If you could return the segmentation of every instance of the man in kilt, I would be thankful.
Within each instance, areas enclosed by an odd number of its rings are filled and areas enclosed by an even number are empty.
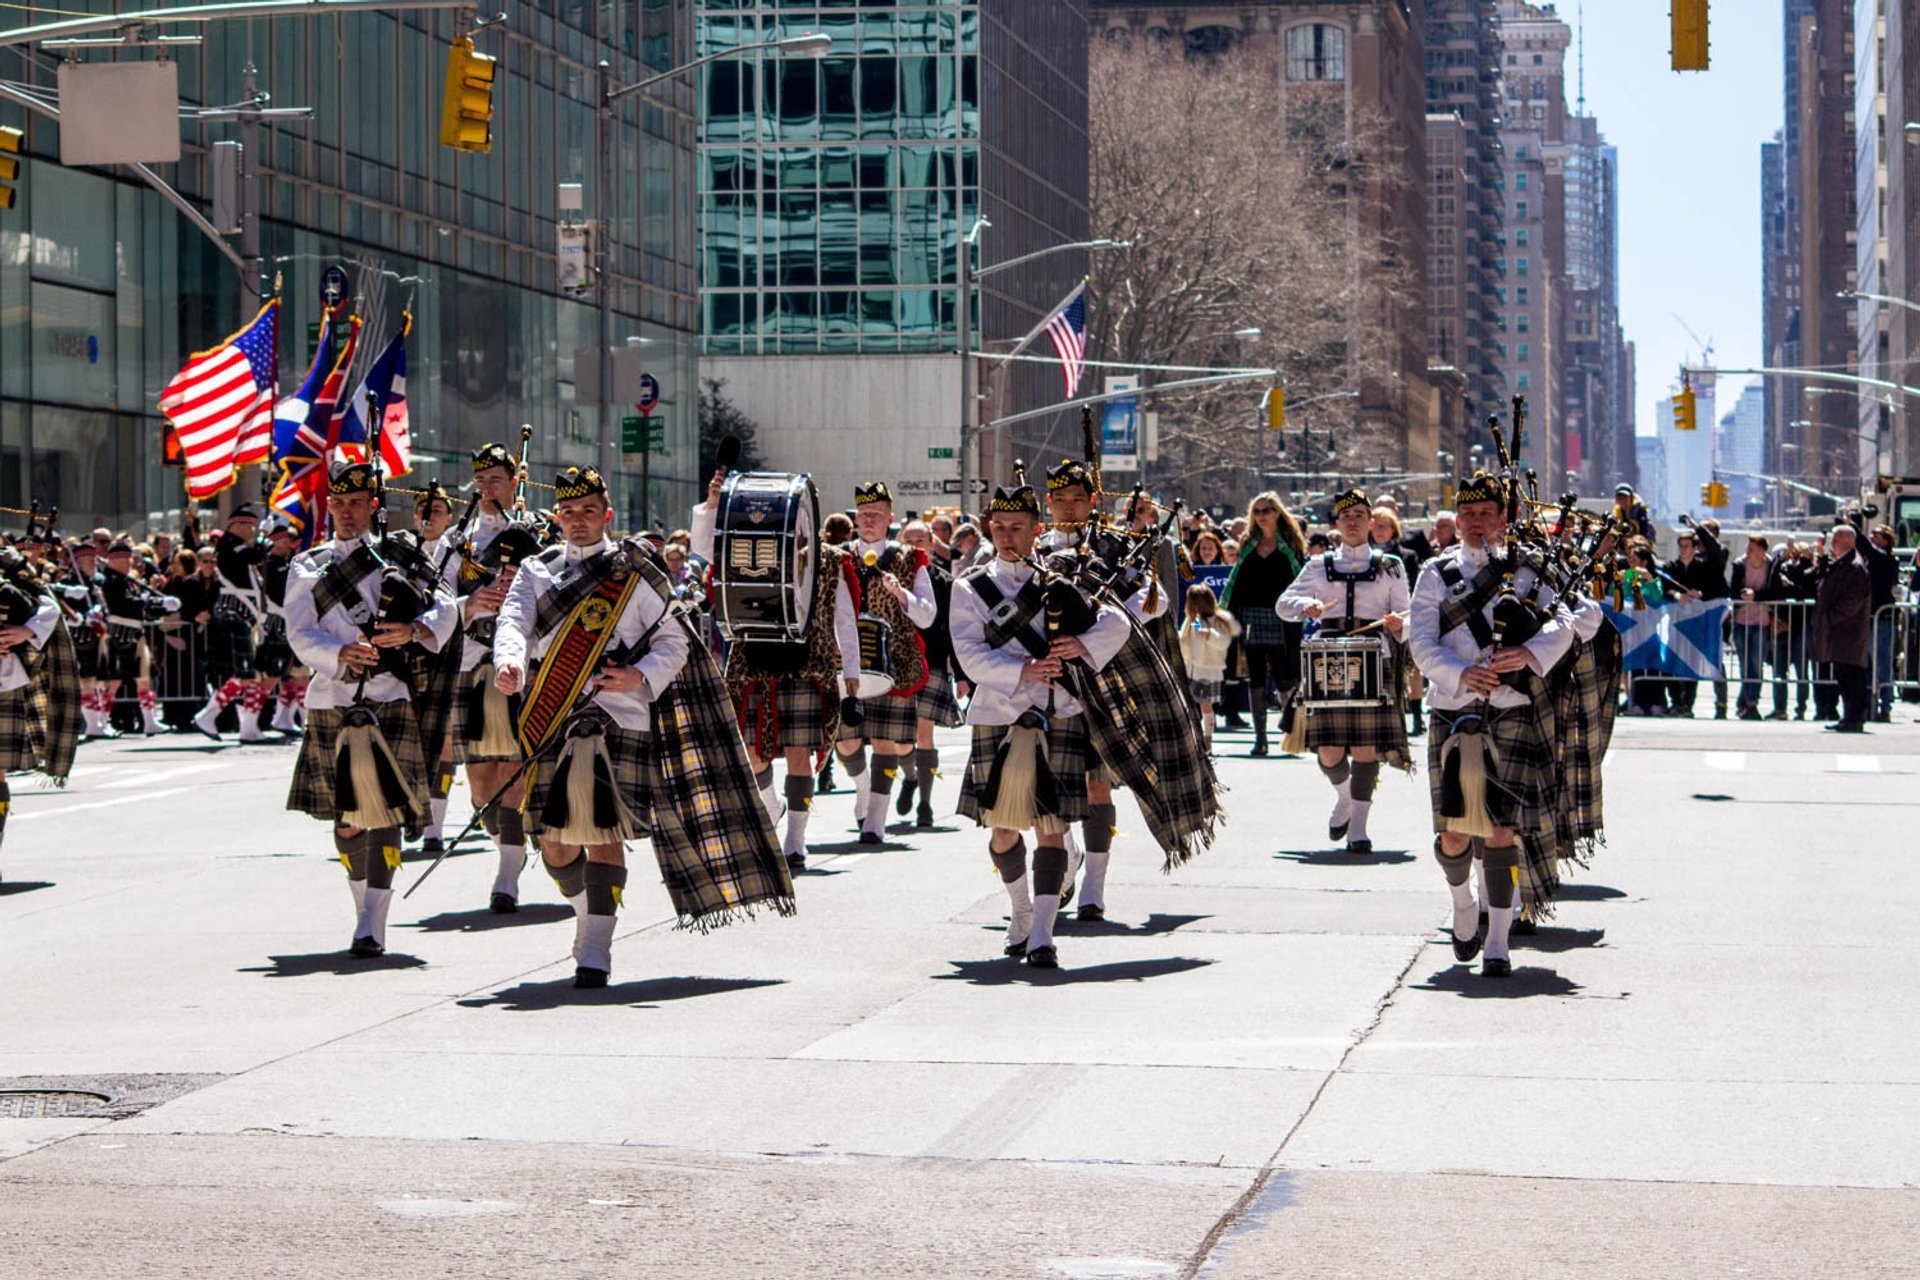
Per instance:
[[[17,551],[0,550],[0,841],[4,836],[11,800],[7,772],[38,770],[62,784],[69,775],[83,724],[76,659],[64,622],[60,605]]]
[[[1369,543],[1371,507],[1367,496],[1356,487],[1334,498],[1334,526],[1340,538],[1338,546],[1310,559],[1276,603],[1276,612],[1285,622],[1318,622],[1318,636],[1374,635],[1386,646],[1380,701],[1365,706],[1317,706],[1296,699],[1291,714],[1305,717],[1305,745],[1316,752],[1320,769],[1334,789],[1335,801],[1328,822],[1329,840],[1345,839],[1350,854],[1367,855],[1373,851],[1367,824],[1382,761],[1411,770],[1401,690],[1399,643],[1411,599],[1404,562]]]
[[[196,729],[218,742],[217,720],[227,707],[238,701],[241,707],[237,717],[239,739],[247,743],[267,740],[259,721],[270,691],[256,668],[256,632],[263,610],[259,573],[269,551],[258,539],[259,513],[253,506],[242,504],[234,508],[213,549],[219,592],[206,627],[206,671],[210,692],[209,700],[191,720]]]
[[[606,987],[618,910],[628,877],[624,841],[645,838],[654,827],[652,708],[689,658],[690,637],[668,617],[667,598],[647,585],[629,550],[609,543],[610,503],[599,471],[572,467],[556,476],[554,514],[566,541],[523,562],[498,610],[491,655],[499,692],[527,697],[520,730],[527,741],[527,712],[544,716],[564,742],[556,760],[532,764],[524,802],[527,826],[539,841],[546,869],[575,913],[575,987]],[[582,782],[593,798],[582,802]]]
[[[298,540],[287,517],[275,514],[266,524],[267,555],[259,567],[262,614],[254,664],[258,674],[275,685],[275,709],[270,728],[289,735],[299,733],[304,712],[308,673],[298,663],[287,638],[285,611],[286,591],[293,559],[298,551]]]
[[[99,563],[98,550],[90,539],[76,539],[69,541],[66,561],[59,566],[54,591],[67,607],[66,617],[78,674],[83,732],[87,738],[109,738],[117,735],[111,725],[112,691],[105,683],[106,670],[104,605],[97,579]]]
[[[454,770],[449,726],[455,667],[460,660],[459,645],[448,645],[442,653],[417,652],[413,685],[425,756],[429,761],[429,820],[420,833],[422,853],[438,855],[442,850],[445,816]],[[452,516],[452,501],[436,478],[413,498],[413,528],[421,558],[450,589],[457,582],[462,562],[459,547],[449,545]]]
[[[1516,896],[1525,882],[1526,898],[1543,910],[1557,884],[1555,735],[1552,704],[1544,678],[1566,654],[1575,636],[1571,618],[1531,569],[1500,553],[1505,526],[1504,483],[1481,472],[1457,490],[1456,522],[1461,542],[1425,565],[1413,594],[1407,632],[1412,656],[1429,685],[1429,773],[1437,856],[1453,899],[1452,935],[1455,955],[1464,964],[1485,946],[1482,974],[1502,978],[1511,972],[1508,943]],[[1453,829],[1475,805],[1462,792],[1476,782],[1465,762],[1468,752],[1485,761],[1484,799],[1492,833],[1483,837]],[[1502,600],[1531,596],[1542,615],[1537,630],[1520,644],[1506,644]],[[1487,925],[1483,940],[1471,880],[1476,856],[1482,864]]]
[[[958,703],[959,674],[954,663],[950,635],[950,604],[952,577],[948,569],[933,556],[933,534],[927,522],[911,521],[901,529],[901,541],[928,556],[928,574],[938,610],[933,624],[918,629],[927,663],[927,680],[915,697],[917,724],[916,743],[908,775],[902,783],[894,812],[904,818],[918,803],[915,824],[918,829],[933,827],[932,784],[938,773],[939,758],[934,736],[936,728],[956,728],[965,722]]]
[[[989,852],[1012,905],[1004,954],[1044,970],[1059,967],[1053,932],[1068,869],[1067,826],[1088,816],[1086,774],[1094,762],[1081,702],[1057,683],[1074,659],[1098,669],[1112,659],[1131,635],[1125,612],[1110,604],[1099,605],[1090,626],[1079,634],[1048,637],[1046,592],[1030,559],[1040,532],[1039,502],[1032,488],[1021,482],[1014,489],[998,488],[989,503],[989,528],[996,558],[956,578],[951,599],[951,633],[955,657],[975,685],[967,716],[973,739],[958,812],[990,828]],[[1016,733],[1042,735],[1041,762],[1033,779],[1016,783],[1010,766]],[[1030,875],[1024,829],[1029,825],[1036,835]],[[1029,810],[1031,819],[1016,827],[1009,811]],[[1031,788],[1032,796],[1004,794],[1020,786]]]
[[[133,683],[142,719],[142,731],[149,736],[168,732],[158,715],[159,705],[152,678],[152,654],[149,639],[150,624],[179,607],[179,599],[156,592],[134,573],[135,553],[132,542],[122,535],[108,545],[98,582],[107,620],[105,708],[110,715],[114,695],[124,683]]]
[[[889,486],[878,481],[855,488],[855,538],[846,545],[861,590],[855,604],[861,616],[875,618],[888,636],[890,690],[859,700],[860,723],[843,722],[835,750],[848,774],[856,780],[855,810],[862,844],[879,844],[884,838],[887,809],[901,760],[911,757],[917,742],[917,696],[929,673],[919,629],[933,625],[938,613],[925,552],[889,538],[894,509]]]
[[[400,665],[382,654],[412,644],[436,653],[453,635],[457,611],[445,588],[434,590],[429,608],[412,622],[379,622],[383,562],[371,536],[378,502],[375,472],[367,463],[341,463],[330,473],[327,504],[334,538],[295,558],[290,569],[284,607],[288,640],[296,657],[312,671],[307,698],[307,727],[286,807],[332,823],[336,852],[346,867],[357,919],[349,951],[358,957],[383,955],[393,879],[402,857],[401,827],[426,821],[427,767],[408,681],[393,672]],[[364,827],[349,820],[373,807],[377,797],[336,794],[339,748],[350,710],[369,710],[402,790],[398,819]]]

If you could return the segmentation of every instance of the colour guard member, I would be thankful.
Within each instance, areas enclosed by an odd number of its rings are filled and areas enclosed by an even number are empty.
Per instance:
[[[98,581],[107,623],[107,687],[104,696],[109,713],[113,697],[122,684],[131,682],[135,687],[144,733],[149,736],[168,732],[158,715],[158,699],[152,683],[152,657],[148,634],[151,623],[179,608],[179,599],[156,592],[134,573],[135,554],[132,542],[122,535],[108,546]]]
[[[287,638],[285,611],[286,590],[293,558],[298,553],[298,540],[287,517],[275,514],[266,524],[267,557],[259,567],[262,615],[255,661],[259,675],[275,683],[275,711],[269,727],[284,734],[296,734],[301,732],[308,674],[295,657]]]
[[[213,549],[219,592],[206,627],[206,671],[211,692],[207,702],[192,719],[193,727],[218,742],[217,719],[227,707],[239,701],[238,736],[243,743],[267,740],[259,722],[270,691],[256,670],[256,632],[263,610],[259,574],[269,551],[258,539],[259,512],[248,504],[234,507]]]
[[[387,566],[373,533],[378,505],[377,476],[367,463],[336,464],[330,475],[327,504],[334,538],[293,560],[285,601],[288,638],[295,655],[313,671],[307,698],[308,724],[286,807],[333,823],[335,847],[347,870],[357,916],[350,951],[359,957],[383,955],[394,873],[401,863],[401,827],[426,822],[427,768],[407,679],[412,660],[397,652],[412,644],[435,653],[452,638],[458,614],[447,590],[434,589],[423,612],[410,621],[383,621]]]
[[[75,655],[80,692],[80,709],[86,738],[110,738],[118,735],[111,725],[113,697],[111,686],[105,683],[106,668],[105,641],[106,629],[104,603],[98,580],[99,551],[90,539],[83,538],[70,541],[67,558],[56,581],[56,592],[67,606],[70,637]]]
[[[1315,706],[1297,694],[1290,714],[1305,717],[1304,743],[1317,754],[1320,770],[1334,788],[1335,803],[1328,821],[1329,839],[1346,839],[1348,852],[1361,856],[1372,852],[1368,820],[1382,761],[1410,771],[1405,713],[1402,708],[1399,645],[1411,597],[1403,561],[1370,544],[1371,508],[1366,494],[1352,488],[1334,499],[1333,514],[1338,546],[1309,559],[1275,606],[1284,622],[1318,622],[1317,638],[1362,636],[1386,642],[1378,702],[1368,705]]]

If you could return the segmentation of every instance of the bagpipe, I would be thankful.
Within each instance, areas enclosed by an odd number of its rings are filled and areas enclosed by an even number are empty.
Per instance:
[[[22,626],[38,612],[40,598],[48,591],[39,569],[27,556],[12,547],[0,552],[0,625]],[[36,499],[29,510],[26,530],[19,540],[23,545],[40,541],[51,542],[58,512],[56,507],[47,518],[44,528],[39,527],[39,505]]]

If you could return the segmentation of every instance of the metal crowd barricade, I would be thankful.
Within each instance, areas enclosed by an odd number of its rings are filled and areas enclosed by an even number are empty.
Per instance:
[[[146,629],[150,655],[149,672],[161,705],[161,717],[173,728],[183,728],[207,700],[205,624],[169,618]],[[137,728],[141,720],[134,683],[124,680],[115,692],[114,721],[121,729]],[[81,625],[70,629],[76,644],[99,644],[102,654],[100,669],[103,679],[106,673],[105,641]]]
[[[1806,718],[1832,703],[1838,692],[1830,671],[1812,661],[1813,600],[1752,602],[1732,600],[1723,629],[1721,656],[1722,680],[1712,682],[1715,703],[1724,684],[1728,715],[1735,715],[1743,705],[1754,705],[1764,717],[1784,711],[1787,718]],[[1625,682],[1628,713],[1661,714],[1690,707],[1695,716],[1713,714],[1712,701],[1702,708],[1697,685],[1709,682],[1652,672],[1629,671]]]
[[[1877,708],[1883,701],[1920,701],[1920,602],[1912,599],[1881,607],[1875,614],[1873,642],[1870,663],[1871,680]]]

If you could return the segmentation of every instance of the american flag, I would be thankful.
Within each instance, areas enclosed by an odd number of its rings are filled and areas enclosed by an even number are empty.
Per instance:
[[[1073,399],[1081,385],[1085,367],[1087,343],[1086,338],[1086,314],[1083,283],[1073,294],[1067,304],[1048,321],[1046,328],[1062,364],[1065,388],[1065,399]]]
[[[278,299],[266,304],[250,324],[217,347],[193,356],[164,388],[158,405],[177,433],[185,463],[188,495],[196,500],[214,495],[232,484],[241,439],[254,440],[263,432],[270,432],[273,419],[276,370],[276,326]]]

